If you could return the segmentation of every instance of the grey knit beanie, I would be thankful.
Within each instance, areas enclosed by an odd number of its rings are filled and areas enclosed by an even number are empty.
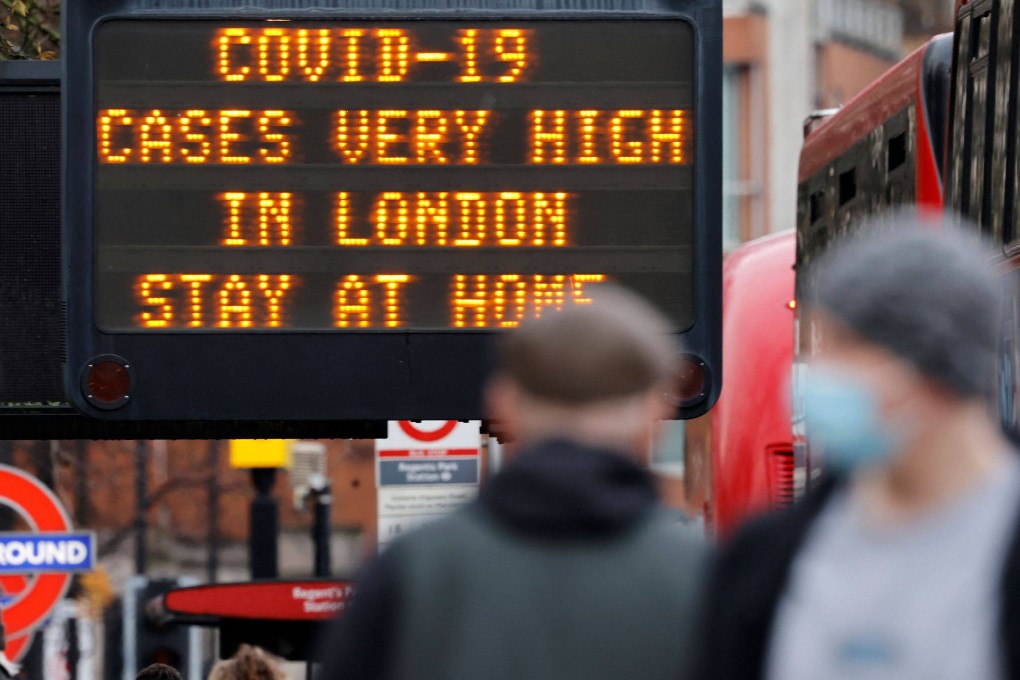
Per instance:
[[[964,397],[988,394],[994,386],[1001,307],[1001,284],[992,267],[993,249],[960,227],[941,224],[934,227],[917,218],[900,214],[877,221],[862,235],[838,246],[814,265],[815,294],[812,302],[867,339],[885,347],[913,364],[920,371]]]

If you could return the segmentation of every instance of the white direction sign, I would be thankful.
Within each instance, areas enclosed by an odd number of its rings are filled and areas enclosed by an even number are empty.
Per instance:
[[[480,421],[389,421],[387,438],[376,441],[376,476],[378,496],[378,542],[380,551],[400,535],[422,524],[445,515],[475,497],[480,479]]]

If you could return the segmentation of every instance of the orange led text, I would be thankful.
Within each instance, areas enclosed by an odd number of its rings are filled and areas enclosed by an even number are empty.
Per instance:
[[[690,131],[687,113],[683,110],[537,110],[530,112],[529,129],[530,164],[685,164],[691,162],[688,146]]]
[[[212,46],[218,78],[227,82],[283,82],[396,83],[430,78],[428,71],[431,64],[451,64],[457,68],[434,71],[432,78],[443,76],[453,82],[482,82],[511,83],[523,80],[537,59],[533,52],[530,30],[514,28],[471,28],[458,30],[445,44],[425,46],[413,30],[401,28],[253,28],[231,27],[218,30]]]
[[[334,296],[333,318],[335,327],[339,328],[398,327],[405,325],[405,302],[403,294],[405,286],[414,279],[410,276],[403,274],[385,274],[373,276],[347,275],[337,285]]]
[[[371,199],[369,224],[356,224],[353,214],[364,212],[364,206],[358,206],[350,193],[342,192],[336,195],[336,244],[343,246],[430,246],[476,247],[485,246],[510,247],[558,247],[568,245],[568,220],[572,195],[564,192],[385,192]]]
[[[363,164],[368,163],[390,165],[423,164],[476,164],[483,161],[484,139],[495,114],[486,110],[338,110],[335,115],[336,128],[332,146],[345,164]]]
[[[135,294],[141,309],[135,320],[140,327],[150,329],[187,328],[276,328],[286,326],[285,307],[288,295],[296,282],[296,277],[290,275],[190,274],[144,274],[136,279]]]
[[[218,195],[226,210],[225,231],[222,246],[291,246],[293,229],[292,222],[293,194],[286,192],[277,193],[267,192],[229,192]]]
[[[453,327],[462,328],[472,327],[485,328],[489,327],[510,328],[515,327],[528,318],[538,318],[548,311],[560,311],[568,304],[587,304],[591,303],[590,286],[607,280],[604,275],[541,275],[503,274],[499,275],[458,275],[454,277],[451,295],[451,319]]]
[[[101,163],[120,163],[165,164],[173,163],[271,164],[285,163],[292,158],[292,141],[288,129],[296,123],[293,113],[279,110],[179,110],[157,109],[148,110],[104,109],[97,116],[98,157]]]

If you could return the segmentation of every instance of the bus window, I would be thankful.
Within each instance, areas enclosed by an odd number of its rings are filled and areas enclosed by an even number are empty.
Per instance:
[[[907,132],[903,132],[889,139],[887,147],[887,171],[891,173],[903,166],[907,160]]]
[[[825,199],[824,190],[812,192],[809,199],[810,207],[810,223],[813,224],[817,223],[824,215],[824,209]]]
[[[968,155],[968,140],[966,134],[969,108],[968,101],[970,52],[971,18],[969,8],[965,8],[957,28],[958,39],[956,43],[956,53],[954,61],[954,105],[952,115],[951,144],[948,196],[951,208],[962,214],[966,212],[968,207],[967,192],[968,187],[965,174],[966,162]]]
[[[1009,173],[1004,184],[1008,182],[1009,195],[1004,199],[1008,206],[1010,219],[1005,223],[1006,239],[1009,244],[1006,249],[1012,256],[1020,251],[1020,225],[1015,224],[1016,219],[1020,219],[1020,173],[1020,146],[1013,137],[1020,129],[1020,122],[1017,118],[1017,93],[1020,86],[1020,66],[1014,66],[1010,79],[1011,99],[1009,110],[1014,112],[1013,118],[1010,122],[1013,131],[1009,134],[1009,139],[1012,149],[1011,162],[1007,168]]]
[[[991,13],[977,19],[977,28],[972,35],[972,60],[969,68],[971,104],[971,141],[969,153],[969,164],[970,204],[966,214],[980,228],[985,229],[988,223],[985,212],[986,202],[985,198],[987,188],[985,184],[986,142],[988,135],[988,101],[989,59],[991,36]]]
[[[856,197],[857,193],[856,168],[852,168],[840,174],[839,181],[839,202],[840,208],[844,206]]]
[[[917,135],[917,117],[916,108],[912,106],[888,121],[885,128],[885,136],[888,141],[886,147],[886,172],[881,173],[885,179],[885,186],[881,188],[873,214],[877,214],[888,208],[913,204],[916,197],[916,148],[914,141]]]
[[[989,234],[995,243],[1003,243],[1012,238],[1012,234],[1006,235],[1006,225],[1011,224],[1012,198],[1006,196],[1014,169],[1008,166],[1007,159],[1011,158],[1010,149],[1014,129],[1011,125],[1011,107],[1015,106],[1012,84],[1013,62],[1013,28],[1014,0],[1003,0],[998,5],[995,23],[998,27],[993,55],[994,62],[990,67],[994,80],[994,116],[991,128],[992,140],[990,178],[995,178],[990,184]]]
[[[1017,399],[1017,383],[1020,374],[1020,345],[1015,341],[1020,335],[1020,298],[1012,294],[1004,306],[1004,331],[1000,346],[998,398],[1000,415],[1003,427],[1013,436],[1015,441],[1020,440],[1020,404]],[[1009,289],[1015,291],[1020,280],[1020,272],[1014,271],[1007,275],[1009,280]]]

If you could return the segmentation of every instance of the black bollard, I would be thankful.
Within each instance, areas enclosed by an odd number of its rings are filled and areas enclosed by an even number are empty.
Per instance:
[[[319,485],[313,487],[311,495],[314,501],[314,518],[312,531],[315,550],[315,561],[314,576],[323,578],[331,576],[331,565],[330,546],[332,497],[329,482],[324,479],[319,479]]]
[[[277,504],[271,493],[275,484],[277,470],[273,468],[253,468],[252,473],[252,481],[256,494],[251,504],[250,518],[251,520],[249,546],[251,579],[271,579],[278,577],[278,539],[279,525]]]

